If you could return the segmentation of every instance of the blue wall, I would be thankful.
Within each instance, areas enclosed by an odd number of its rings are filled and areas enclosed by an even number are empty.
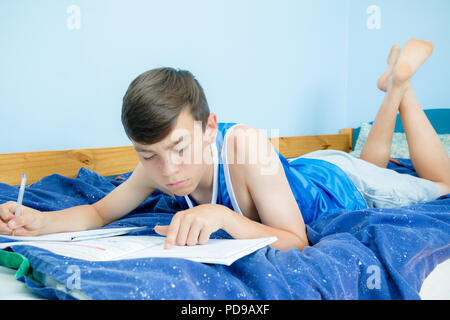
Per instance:
[[[349,7],[349,40],[351,44],[348,55],[348,82],[347,103],[348,113],[347,124],[351,127],[359,126],[360,122],[374,119],[384,95],[376,86],[377,79],[385,70],[387,66],[387,57],[391,47],[395,42],[402,46],[411,38],[425,39],[433,42],[435,46],[433,54],[424,64],[411,80],[419,101],[424,109],[433,108],[450,107],[450,96],[449,92],[450,72],[450,0],[380,0],[376,1],[364,0],[352,0]],[[366,23],[369,16],[365,9],[374,4],[380,8],[380,29],[368,29]]]
[[[121,100],[130,82],[143,71],[160,66],[170,66],[191,70],[204,87],[212,111],[218,115],[218,120],[242,122],[263,129],[278,129],[281,136],[338,132],[340,128],[357,125],[360,121],[372,119],[382,98],[375,86],[377,78],[385,68],[387,52],[393,42],[404,44],[409,37],[422,37],[436,42],[435,54],[418,73],[415,84],[419,99],[429,106],[450,106],[450,96],[445,94],[449,81],[449,42],[448,1],[399,1],[329,0],[310,1],[290,0],[277,1],[247,0],[243,1],[177,0],[143,1],[93,0],[0,0],[0,115],[2,122],[0,129],[0,153],[42,150],[130,145],[120,123]],[[378,4],[381,10],[381,29],[368,30],[366,7]],[[74,4],[80,11],[80,29],[76,28],[74,11],[67,10]]]

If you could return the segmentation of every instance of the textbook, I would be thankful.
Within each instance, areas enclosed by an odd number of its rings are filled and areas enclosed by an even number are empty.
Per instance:
[[[29,238],[38,238],[36,237],[23,237],[28,239],[28,241],[5,242],[0,243],[0,249],[20,245],[32,246],[44,249],[59,255],[90,261],[110,261],[130,259],[153,258],[181,258],[204,263],[230,265],[235,261],[268,245],[276,241],[277,237],[272,237],[252,239],[210,239],[205,245],[185,246],[174,245],[171,249],[163,249],[165,237],[159,236],[116,236],[118,235],[86,240],[71,240],[67,241],[53,240],[41,240],[35,241]],[[63,239],[69,239],[71,236],[67,236]],[[62,234],[58,235],[61,239]]]

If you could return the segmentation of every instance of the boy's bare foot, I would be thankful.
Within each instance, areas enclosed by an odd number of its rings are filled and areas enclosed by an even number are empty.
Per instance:
[[[432,42],[425,41],[416,39],[409,40],[401,51],[400,55],[394,69],[393,82],[400,85],[408,81],[432,53],[434,46]]]
[[[401,48],[399,44],[394,44],[391,49],[387,60],[388,64],[388,68],[387,69],[384,73],[378,80],[377,85],[379,89],[385,92],[387,91],[389,82],[390,81],[396,64],[400,55]]]

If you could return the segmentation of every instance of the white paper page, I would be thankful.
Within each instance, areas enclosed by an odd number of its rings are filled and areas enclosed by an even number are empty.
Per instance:
[[[94,239],[109,237],[126,234],[132,231],[138,231],[144,229],[148,227],[130,227],[126,228],[109,228],[97,229],[75,232],[57,233],[35,236],[7,236],[1,235],[2,238],[21,241],[76,241]]]
[[[159,257],[167,257],[182,258],[205,263],[215,263],[229,265],[236,260],[277,240],[276,237],[253,239],[210,239],[207,244],[203,245],[189,246],[175,246],[168,250],[163,248],[166,237],[154,236],[119,236],[109,238],[72,242],[47,242],[43,241],[35,242],[26,242],[0,243],[0,248],[4,248],[16,245],[30,245],[51,251],[56,254],[91,261],[105,261]]]
[[[0,248],[4,248],[19,245],[28,245],[48,250],[56,254],[74,258],[92,261],[104,261],[115,260],[120,257],[131,252],[137,251],[154,246],[158,246],[163,244],[166,239],[162,237],[152,236],[119,236],[114,237],[72,242],[69,241],[65,242],[50,242],[44,241],[32,242],[28,241],[18,242],[0,243]]]
[[[146,258],[151,257],[167,257],[183,258],[195,261],[207,263],[216,263],[229,265],[236,260],[265,246],[276,241],[277,237],[267,237],[269,238],[246,239],[210,239],[205,245],[185,246],[174,246],[168,250],[163,248],[163,245],[148,247],[138,251],[131,252],[123,256],[117,258],[117,260],[128,259]]]

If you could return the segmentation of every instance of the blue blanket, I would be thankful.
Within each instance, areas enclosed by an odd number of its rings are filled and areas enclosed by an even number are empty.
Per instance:
[[[266,247],[238,260],[230,266],[205,264],[174,258],[135,259],[110,262],[91,262],[60,256],[45,250],[28,246],[14,246],[7,250],[21,255],[29,261],[32,272],[19,278],[33,291],[47,298],[58,299],[88,298],[93,299],[420,299],[418,293],[425,278],[437,265],[450,257],[450,194],[434,201],[414,206],[392,209],[368,209],[351,212],[345,210],[328,215],[307,226],[308,236],[312,245],[300,252],[295,249],[284,251]],[[76,180],[54,174],[39,181],[25,189],[24,205],[45,211],[56,210],[78,205],[96,202],[116,187],[122,181],[108,180],[86,169],[81,169]],[[158,224],[168,224],[179,205],[170,197],[156,190],[142,205],[126,216],[108,226],[154,226]],[[0,183],[0,203],[17,199],[18,188]],[[224,231],[220,230],[211,236],[216,239],[230,237]],[[135,234],[155,235],[150,228]]]

